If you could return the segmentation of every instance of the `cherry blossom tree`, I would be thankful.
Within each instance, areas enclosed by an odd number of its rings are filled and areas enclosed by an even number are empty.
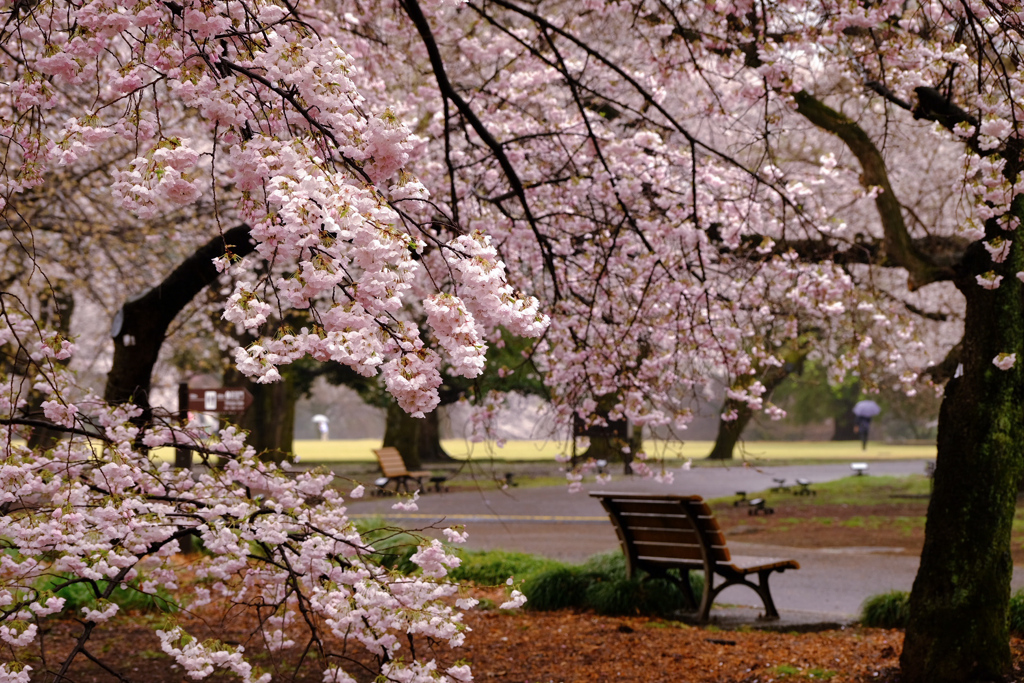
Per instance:
[[[716,373],[734,387],[730,397],[760,408],[763,384],[741,381],[760,360],[777,361],[773,349],[742,344],[758,326],[776,318],[825,330],[819,346],[836,377],[874,367],[909,384],[931,362],[905,293],[953,284],[961,297],[965,329],[956,376],[947,386],[940,427],[938,472],[902,664],[908,681],[961,680],[1002,675],[1010,660],[1004,615],[1009,592],[1008,532],[1021,468],[1019,402],[1020,295],[1012,231],[1019,225],[1017,117],[1017,9],[982,2],[866,5],[825,2],[723,3],[693,7],[665,2],[519,4],[511,0],[470,1],[460,10],[463,22],[408,0],[393,15],[352,14],[353,34],[391,37],[407,18],[421,40],[399,51],[409,72],[432,73],[437,87],[415,80],[424,131],[442,142],[420,177],[438,179],[435,197],[449,184],[447,214],[461,223],[498,222],[502,254],[515,272],[545,292],[553,322],[537,351],[547,360],[549,385],[565,410],[591,417],[604,396],[620,397],[610,415],[653,424],[687,421],[679,385],[701,390]],[[904,189],[920,181],[919,164],[900,164],[909,155],[932,158],[954,186],[955,201],[930,221],[920,220]],[[781,153],[812,129],[828,137],[816,168],[806,168]],[[852,227],[842,209],[853,204],[874,209],[872,221]],[[931,143],[925,149],[905,143],[930,127]],[[849,160],[854,173],[836,171],[839,158]]]
[[[980,2],[869,5],[803,0],[690,6],[661,0],[574,3],[473,0],[463,3],[238,2],[47,2],[5,4],[2,125],[6,143],[0,185],[4,215],[14,213],[19,196],[45,186],[50,169],[86,162],[112,145],[126,153],[113,168],[111,193],[121,207],[145,221],[209,197],[234,207],[194,249],[221,235],[214,267],[234,282],[225,318],[261,337],[234,355],[240,371],[262,383],[278,380],[281,367],[306,355],[340,362],[365,375],[378,373],[403,410],[419,415],[437,406],[441,353],[455,375],[475,377],[500,329],[541,339],[525,352],[542,371],[561,416],[686,428],[693,398],[725,382],[729,400],[771,411],[756,372],[785,364],[779,342],[813,328],[817,352],[837,379],[850,372],[909,385],[933,361],[918,307],[907,294],[952,283],[962,296],[965,326],[940,418],[938,469],[902,663],[909,681],[954,681],[1000,676],[1008,666],[1009,531],[1024,458],[1020,430],[1023,254],[1012,235],[1021,220],[1018,127],[1018,8]],[[174,533],[209,535],[224,523],[259,540],[281,531],[250,526],[251,507],[235,511],[222,497],[260,468],[241,455],[223,480],[202,483],[211,514],[181,508],[188,483],[161,472],[158,485],[183,491],[166,512],[177,521],[145,546],[147,558],[170,546]],[[4,300],[9,342],[25,350],[35,385],[50,387],[45,417],[72,430],[83,411],[63,397],[71,382],[54,363],[72,351],[69,340],[32,325],[30,306]],[[106,419],[108,458],[118,452],[117,496],[151,475],[137,449],[185,437],[174,430],[150,432],[133,407],[118,408]],[[923,177],[913,156],[932,158],[958,202],[925,221],[903,197]],[[104,466],[72,447],[59,466],[95,481]],[[327,544],[302,520],[276,519],[296,543]],[[289,307],[307,311],[312,322],[301,330],[271,329]],[[247,226],[254,253],[239,260],[227,235],[235,225]],[[40,475],[27,508],[52,515]],[[295,589],[294,608],[336,600]],[[420,556],[428,576],[438,576],[436,548]],[[165,642],[180,657],[211,657],[186,651],[175,633]],[[550,322],[519,289],[543,297]],[[927,150],[907,146],[925,132],[933,137]],[[387,660],[393,642],[367,639]],[[425,317],[435,345],[413,323]],[[281,499],[292,489],[261,485]],[[791,153],[808,139],[814,154]],[[333,549],[316,560],[341,563]],[[270,585],[288,581],[269,569]],[[240,450],[232,432],[221,440]]]
[[[6,648],[21,647],[38,635],[33,620],[63,608],[52,591],[77,582],[89,585],[99,601],[82,616],[83,632],[54,677],[61,680],[77,656],[96,658],[88,649],[89,635],[118,612],[110,592],[139,578],[143,592],[176,587],[174,556],[183,537],[199,537],[209,554],[195,565],[201,583],[191,604],[217,599],[261,609],[258,634],[271,650],[294,645],[290,635],[299,627],[324,661],[324,681],[348,681],[355,662],[330,644],[330,637],[360,642],[376,661],[375,673],[402,681],[468,680],[467,666],[438,672],[435,663],[397,656],[405,636],[426,636],[457,646],[464,637],[459,611],[470,604],[447,602],[456,589],[442,579],[458,561],[438,541],[427,542],[411,559],[422,571],[399,581],[378,563],[345,514],[344,500],[327,474],[293,474],[259,461],[232,427],[207,443],[197,425],[162,424],[148,409],[148,373],[174,313],[220,271],[235,285],[225,317],[247,329],[258,330],[276,308],[308,309],[312,323],[302,330],[278,330],[234,354],[241,371],[266,383],[279,378],[279,366],[307,355],[345,363],[363,374],[382,372],[387,388],[406,410],[419,414],[436,406],[440,358],[403,314],[426,244],[397,205],[398,200],[426,201],[425,188],[401,170],[411,146],[409,135],[385,104],[362,96],[374,92],[332,34],[332,17],[321,8],[256,2],[121,4],[99,2],[5,3],[0,118],[5,153],[0,164],[0,212],[32,237],[40,227],[21,212],[21,204],[63,168],[99,164],[112,170],[108,195],[139,221],[152,221],[211,197],[216,235],[141,299],[126,304],[114,325],[115,358],[106,393],[112,404],[78,391],[64,362],[75,352],[71,339],[43,326],[31,299],[9,289],[0,295],[0,344],[17,362],[5,368],[4,418],[0,554],[0,636]],[[536,300],[515,295],[488,236],[476,232],[436,240],[448,278],[466,293],[437,289],[419,301],[439,346],[456,372],[472,377],[482,368],[485,332],[499,326],[534,337],[547,325]],[[242,649],[196,640],[176,626],[159,634],[163,648],[195,679],[225,669],[245,680],[269,681],[244,660]],[[148,449],[168,445],[227,458],[226,466],[197,477],[149,459]],[[42,424],[66,435],[52,450],[19,445],[17,428]],[[44,421],[22,416],[25,386],[43,392]],[[32,667],[4,658],[0,680],[28,681]],[[232,215],[219,215],[221,201],[232,202]],[[240,228],[221,227],[229,219],[243,222]],[[457,531],[447,530],[450,541],[465,540]],[[257,255],[269,268],[251,268]]]

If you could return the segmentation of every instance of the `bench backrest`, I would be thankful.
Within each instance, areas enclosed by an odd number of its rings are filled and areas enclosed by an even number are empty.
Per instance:
[[[399,451],[393,447],[385,447],[372,450],[377,456],[383,475],[390,478],[408,476],[408,471]]]
[[[650,565],[672,566],[682,564],[702,565],[705,560],[714,563],[728,563],[731,558],[722,532],[707,503],[699,496],[659,495],[626,493],[592,492],[591,496],[599,499],[611,518],[631,567]]]

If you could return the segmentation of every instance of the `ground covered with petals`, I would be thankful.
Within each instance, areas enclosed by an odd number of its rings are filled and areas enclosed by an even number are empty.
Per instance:
[[[610,681],[713,683],[766,683],[770,681],[830,681],[834,683],[874,681],[898,682],[898,659],[903,637],[901,631],[859,628],[813,633],[780,633],[756,631],[728,631],[691,627],[678,622],[637,617],[605,617],[587,612],[565,611],[543,613],[526,610],[514,611],[472,610],[466,617],[472,630],[465,647],[455,651],[423,641],[416,643],[418,658],[436,657],[445,667],[456,661],[470,662],[476,681],[505,681],[519,683]],[[152,629],[152,615],[125,615],[91,645],[90,653],[129,682],[179,683],[190,680],[162,651]],[[189,619],[198,634],[200,623],[226,640],[244,644],[252,661],[274,674],[274,680],[320,683],[322,675],[318,658],[310,652],[299,665],[305,643],[272,658],[248,632],[252,622],[244,615],[230,615],[225,619],[212,619],[210,614]],[[56,662],[58,654],[70,647],[80,627],[70,620],[51,622],[44,639],[48,662]],[[119,679],[93,662],[80,657],[69,673],[69,680],[85,683],[113,682]],[[1024,680],[1024,641],[1014,639],[1015,680]],[[354,660],[347,668],[358,681],[369,683],[374,677]],[[35,681],[51,680],[38,660]],[[359,648],[350,648],[350,654],[358,655]],[[215,680],[229,680],[219,673]]]

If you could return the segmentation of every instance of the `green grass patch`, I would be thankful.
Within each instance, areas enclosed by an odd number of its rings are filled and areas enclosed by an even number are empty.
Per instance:
[[[101,595],[108,590],[111,582],[103,581],[92,582],[86,581],[70,582],[77,578],[69,574],[61,574],[41,579],[36,586],[37,590],[65,599],[62,613],[81,617],[82,608],[96,609],[100,600],[97,596],[97,590]],[[113,589],[107,601],[117,604],[122,611],[131,611],[147,613],[172,613],[178,611],[179,605],[175,597],[165,589],[159,587],[154,594],[141,591],[142,577]]]
[[[496,550],[494,551],[458,551],[462,561],[461,565],[450,572],[451,579],[461,582],[473,582],[484,585],[494,585],[503,584],[510,576],[519,581],[561,566],[557,561],[525,553]]]
[[[1024,636],[1024,588],[1014,593],[1010,599],[1008,609],[1008,620],[1009,630],[1013,633],[1020,636]]]
[[[845,505],[854,506],[869,506],[883,503],[888,504],[918,500],[924,501],[930,490],[931,482],[924,474],[901,476],[851,476],[827,482],[811,484],[811,489],[818,493],[813,496],[801,496],[775,492],[770,489],[758,492],[747,492],[748,499],[760,497],[765,498],[775,505],[784,500],[786,506],[791,509],[796,506]],[[711,500],[712,505],[731,506],[736,497],[732,496]]]
[[[375,558],[380,565],[398,570],[406,574],[414,572],[417,567],[408,559],[415,553],[420,542],[417,538],[400,527],[390,524],[382,517],[369,517],[355,520],[355,525],[364,543],[373,547],[375,554]]]
[[[894,590],[884,593],[869,597],[864,603],[861,610],[860,623],[865,626],[880,628],[905,628],[909,617],[909,595],[906,591]]]
[[[788,664],[783,664],[775,667],[774,670],[775,674],[781,677],[786,677],[799,675],[801,671],[800,667]]]
[[[682,591],[675,580],[650,577],[644,573],[627,580],[625,558],[620,552],[594,556],[582,565],[563,565],[549,569],[529,578],[524,582],[523,591],[528,600],[527,608],[544,611],[571,608],[591,609],[602,615],[639,615],[666,616],[684,608],[685,602]],[[691,571],[688,578],[693,591],[698,597],[703,589],[703,577]],[[679,574],[673,574],[678,581]]]
[[[862,607],[860,622],[863,626],[882,628],[905,628],[909,617],[909,592],[895,590],[868,598]],[[1024,635],[1024,589],[1020,589],[1012,595],[1009,602],[1007,615],[1009,631],[1018,636]]]

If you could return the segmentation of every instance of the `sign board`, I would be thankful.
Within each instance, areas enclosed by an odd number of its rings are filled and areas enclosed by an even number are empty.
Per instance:
[[[627,429],[627,422],[625,419],[617,420],[606,420],[606,425],[587,425],[578,415],[574,415],[573,428],[573,437],[595,437],[618,438],[624,440],[628,440]]]
[[[243,387],[224,387],[213,389],[202,389],[188,388],[188,411],[227,413],[243,413],[253,403],[253,396]]]

